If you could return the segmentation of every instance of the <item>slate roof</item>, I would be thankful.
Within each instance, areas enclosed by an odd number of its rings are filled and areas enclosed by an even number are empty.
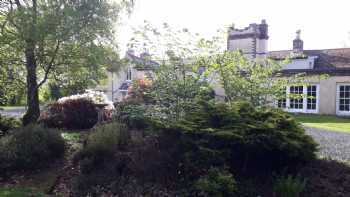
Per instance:
[[[284,72],[289,73],[297,73],[304,72],[308,74],[324,74],[335,75],[350,76],[350,48],[340,48],[338,49],[334,49],[312,50],[304,50],[302,55],[311,56],[316,56],[318,57],[315,61],[314,69],[302,69],[284,70]],[[294,51],[290,50],[285,50],[281,51],[271,51],[268,56],[273,59],[284,59],[289,56]]]
[[[127,91],[131,83],[129,82],[123,82],[119,88],[120,91]]]
[[[139,70],[151,70],[155,68],[153,67],[158,67],[159,65],[159,63],[155,61],[140,57],[137,56],[131,53],[129,53],[127,52],[126,56],[131,62],[135,64],[135,68]]]

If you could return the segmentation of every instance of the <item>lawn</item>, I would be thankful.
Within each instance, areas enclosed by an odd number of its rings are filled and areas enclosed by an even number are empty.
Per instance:
[[[339,117],[335,116],[324,115],[304,114],[298,114],[293,116],[297,119],[297,121],[301,123],[306,126],[311,127],[324,129],[334,131],[349,132],[350,134],[350,118]]]
[[[0,188],[0,196],[3,197],[37,197],[44,197],[44,194],[37,192],[31,189],[23,188]]]

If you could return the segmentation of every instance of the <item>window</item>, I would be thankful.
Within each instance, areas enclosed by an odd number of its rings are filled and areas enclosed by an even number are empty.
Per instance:
[[[310,85],[312,86],[307,86],[307,110],[316,110],[317,100],[317,86],[315,85]]]
[[[282,91],[282,95],[284,95],[284,97],[278,100],[277,104],[278,108],[286,108],[286,105],[287,101],[286,103],[287,100],[285,96],[286,94],[286,88],[283,88]]]
[[[302,99],[303,91],[303,86],[291,86],[290,89],[290,96],[291,94],[290,102],[290,106],[288,106],[292,109],[303,109],[303,97]]]
[[[340,85],[339,88],[339,111],[348,112],[350,111],[350,85]]]
[[[128,68],[127,73],[127,80],[131,80],[131,70],[132,69]]]

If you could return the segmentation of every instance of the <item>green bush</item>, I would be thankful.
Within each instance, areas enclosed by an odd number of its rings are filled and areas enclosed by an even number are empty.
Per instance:
[[[112,123],[104,124],[94,128],[89,135],[84,145],[83,149],[79,152],[75,158],[75,162],[78,162],[82,173],[74,180],[74,189],[77,196],[85,196],[90,192],[98,192],[93,190],[95,190],[97,186],[108,185],[112,182],[120,177],[124,172],[130,160],[127,155],[119,154],[128,144],[130,140],[130,136],[126,126],[115,122]]]
[[[37,125],[30,125],[25,127],[17,129],[13,134],[4,137],[0,139],[0,171],[4,172],[8,170],[28,170],[40,168],[48,165],[53,160],[51,159],[57,158],[63,155],[65,148],[65,143],[58,130],[45,128],[41,126]]]
[[[15,118],[11,117],[7,117],[3,116],[0,115],[0,138],[3,134],[4,135],[10,130],[20,127],[21,123],[20,121]]]
[[[226,164],[237,169],[245,171],[251,170],[252,173],[257,170],[275,170],[313,160],[316,156],[317,145],[310,136],[306,135],[303,128],[288,114],[278,110],[272,109],[257,109],[248,103],[237,103],[230,105],[222,103],[209,103],[205,102],[192,112],[187,114],[184,119],[172,125],[161,125],[163,133],[179,133],[173,137],[183,136],[179,139],[172,139],[167,141],[185,140],[192,142],[199,149],[207,149],[217,153],[226,160]]]
[[[129,128],[142,129],[146,128],[148,125],[148,121],[145,115],[146,111],[146,105],[135,103],[126,102],[116,103],[116,110],[115,119],[126,124]]]
[[[237,188],[236,182],[232,174],[229,172],[225,170],[221,170],[216,168],[211,168],[207,173],[207,174],[199,178],[195,183],[195,188],[199,191],[200,195],[208,196],[209,197],[213,196],[218,197],[226,197],[230,196],[231,197],[236,196]]]
[[[83,148],[79,154],[77,159],[83,159],[87,158],[92,160],[92,162],[103,162],[103,160],[110,157],[119,149],[128,144],[130,136],[127,129],[125,125],[118,123],[107,123],[109,124],[104,124],[97,127],[93,129],[89,135]]]
[[[275,184],[274,187],[274,191],[277,196],[278,197],[300,197],[302,191],[305,189],[306,185],[306,179],[303,179],[298,176],[294,177],[291,175],[286,176],[288,177],[281,177],[277,179]]]

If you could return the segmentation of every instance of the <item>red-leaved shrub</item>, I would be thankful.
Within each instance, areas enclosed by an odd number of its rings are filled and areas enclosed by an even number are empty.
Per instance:
[[[67,100],[63,102],[56,102],[49,105],[45,111],[41,113],[40,122],[49,127],[71,129],[88,129],[93,127],[97,123],[98,119],[98,110],[95,104],[90,100],[82,98],[77,99],[73,99]]]

